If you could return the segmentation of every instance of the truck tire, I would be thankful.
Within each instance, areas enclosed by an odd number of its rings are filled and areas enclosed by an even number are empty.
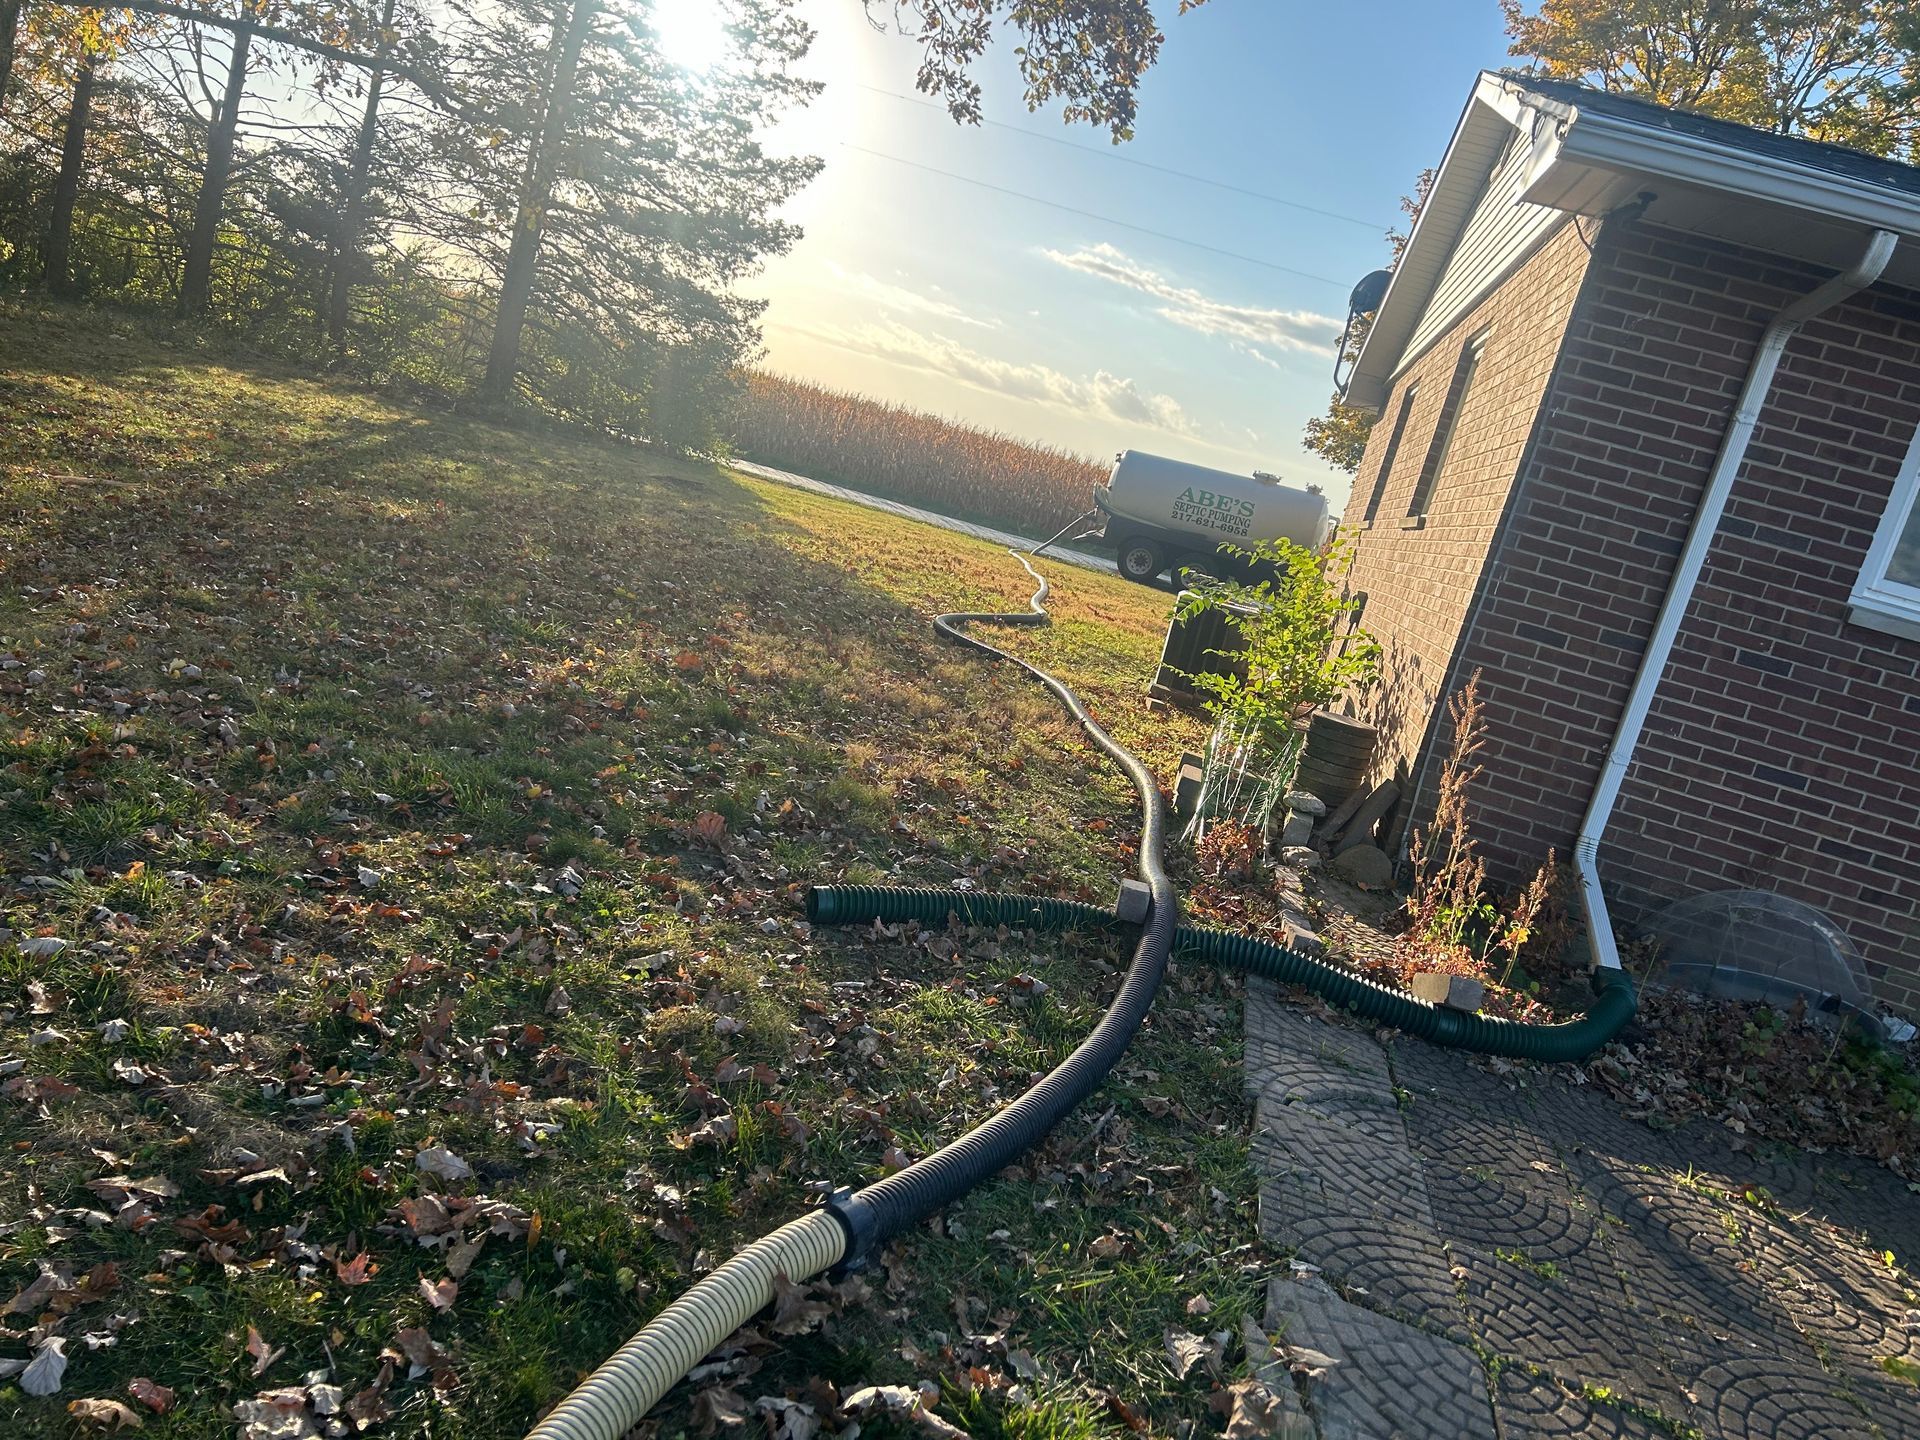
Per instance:
[[[1174,562],[1175,579],[1184,583],[1183,574],[1188,573],[1193,575],[1215,579],[1223,578],[1222,571],[1228,567],[1221,566],[1217,558],[1198,552],[1189,552],[1177,557]]]
[[[1151,585],[1166,565],[1165,557],[1160,547],[1144,537],[1133,536],[1122,539],[1117,548],[1117,568],[1122,577],[1139,584]]]

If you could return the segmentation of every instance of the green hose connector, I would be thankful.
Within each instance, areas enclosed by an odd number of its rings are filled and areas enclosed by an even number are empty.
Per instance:
[[[1289,948],[1251,937],[1218,930],[1181,926],[1175,932],[1174,955],[1308,989],[1336,1006],[1442,1046],[1489,1055],[1557,1063],[1581,1061],[1619,1034],[1638,1008],[1632,979],[1621,969],[1600,972],[1596,1000],[1584,1016],[1558,1024],[1532,1024],[1440,1007]],[[815,886],[809,891],[808,919],[820,924],[898,923],[910,920],[944,926],[951,915],[966,924],[1053,931],[1115,932],[1127,928],[1112,912],[1097,906],[1039,896],[866,886]]]

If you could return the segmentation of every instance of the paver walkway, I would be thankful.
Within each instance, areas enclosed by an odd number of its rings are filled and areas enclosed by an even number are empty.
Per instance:
[[[1614,1101],[1541,1066],[1497,1074],[1488,1062],[1399,1035],[1384,1043],[1362,1026],[1283,1000],[1270,982],[1252,982],[1247,997],[1247,1085],[1257,1107],[1255,1154],[1262,1176],[1261,1225],[1269,1241],[1293,1251],[1292,1277],[1272,1284],[1267,1327],[1338,1362],[1304,1390],[1320,1440],[1702,1436],[1712,1440],[1920,1440],[1920,1391],[1883,1362],[1920,1366],[1920,1301],[1884,1252],[1911,1266],[1920,1254],[1920,1196],[1889,1171],[1855,1158],[1736,1147],[1731,1132],[1705,1123],[1660,1132],[1625,1116]]]

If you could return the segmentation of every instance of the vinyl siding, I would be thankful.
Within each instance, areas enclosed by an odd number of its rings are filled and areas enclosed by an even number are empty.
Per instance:
[[[1562,212],[1548,207],[1516,202],[1534,148],[1526,131],[1516,129],[1486,182],[1426,310],[1403,351],[1401,369],[1417,359],[1426,347],[1543,240],[1551,228],[1567,219]]]

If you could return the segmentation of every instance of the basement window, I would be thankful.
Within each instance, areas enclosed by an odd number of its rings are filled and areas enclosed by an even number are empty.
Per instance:
[[[1386,448],[1363,514],[1362,528],[1370,528],[1376,520],[1385,491],[1390,481],[1398,450],[1411,413],[1418,397],[1419,387],[1411,384],[1405,391],[1391,430]]]
[[[1911,444],[1851,597],[1853,622],[1880,631],[1920,639],[1920,432]]]
[[[1435,432],[1402,524],[1403,528],[1421,528],[1445,467],[1471,387],[1489,338],[1489,332],[1484,331],[1467,342],[1458,360]]]

